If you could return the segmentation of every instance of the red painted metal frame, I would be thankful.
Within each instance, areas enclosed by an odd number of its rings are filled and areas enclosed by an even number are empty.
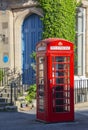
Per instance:
[[[63,122],[74,121],[74,48],[73,43],[70,42],[63,39],[56,38],[52,38],[50,39],[46,39],[39,42],[36,47],[36,54],[37,74],[36,78],[37,88],[37,112],[36,116],[37,120],[43,121],[46,122]],[[58,57],[56,56],[65,57],[70,57],[70,75],[70,93],[70,100],[69,98],[70,104],[70,111],[64,112],[66,111],[61,112],[57,112],[53,111],[53,98],[52,94],[53,86],[55,86],[52,82],[52,57]],[[39,106],[38,99],[39,101],[38,84],[38,74],[39,76],[38,67],[38,58],[40,57],[44,57],[45,61],[44,62],[44,111],[39,111]],[[61,48],[58,49],[58,47],[59,47]],[[52,47],[56,47],[57,48],[55,48]],[[53,49],[52,49],[50,48],[54,48]]]

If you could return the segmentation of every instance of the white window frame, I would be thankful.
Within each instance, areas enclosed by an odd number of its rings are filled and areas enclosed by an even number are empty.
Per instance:
[[[78,8],[77,17],[77,54],[78,58],[76,59],[78,59],[77,64],[77,72],[78,70],[77,75],[80,76],[85,76],[85,25],[86,19],[85,15],[86,17],[86,12],[85,8],[80,7]]]

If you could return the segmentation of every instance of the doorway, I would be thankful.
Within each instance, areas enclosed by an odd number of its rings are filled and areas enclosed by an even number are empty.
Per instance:
[[[32,52],[36,50],[35,49],[36,43],[42,39],[42,24],[41,17],[39,15],[35,14],[32,14],[26,18],[25,19],[22,26],[22,71],[23,73],[22,78],[23,84],[27,84],[30,85],[35,83],[36,82],[35,80],[36,72],[34,71],[32,66],[30,65],[36,62],[35,61],[31,56]]]

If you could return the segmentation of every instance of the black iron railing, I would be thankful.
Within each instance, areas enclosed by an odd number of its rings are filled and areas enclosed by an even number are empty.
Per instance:
[[[86,78],[82,79],[78,79],[74,81],[74,86],[75,88],[74,91],[75,89],[74,94],[75,100],[75,104],[79,103],[86,102],[88,101],[88,79]]]
[[[15,70],[17,69],[4,68],[0,68],[0,89],[1,87],[0,92],[0,97],[3,97],[3,92],[6,93],[7,93],[7,92],[6,88],[9,87],[11,93],[12,89],[13,89],[14,98],[16,101],[20,92],[21,92],[22,95],[23,89],[27,90],[27,87],[29,87],[29,85],[22,84],[22,75],[24,75],[19,73],[21,72],[17,71]],[[74,100],[75,104],[83,102],[87,102],[88,100],[88,78],[78,78],[80,79],[75,79],[74,82]],[[11,103],[12,101],[12,99],[13,95],[9,94],[11,95],[7,94],[7,98],[10,98]],[[36,82],[34,78],[32,79],[34,83],[35,82]],[[30,76],[29,79],[30,81]],[[14,86],[11,86],[12,85]]]
[[[5,100],[9,103],[14,103],[15,101],[15,99],[16,101],[20,92],[22,95],[23,90],[22,81],[22,75],[18,72],[15,71],[15,73],[14,73],[14,69],[4,68],[0,68],[0,99],[7,99]]]

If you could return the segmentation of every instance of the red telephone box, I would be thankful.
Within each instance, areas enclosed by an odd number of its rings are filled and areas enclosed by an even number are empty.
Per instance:
[[[57,38],[49,38],[51,39],[46,39],[39,42],[36,46],[36,54],[37,72],[37,80],[36,78],[37,84],[37,120],[40,120],[46,122],[61,122],[74,121],[74,58],[73,43],[70,42],[66,40]]]

